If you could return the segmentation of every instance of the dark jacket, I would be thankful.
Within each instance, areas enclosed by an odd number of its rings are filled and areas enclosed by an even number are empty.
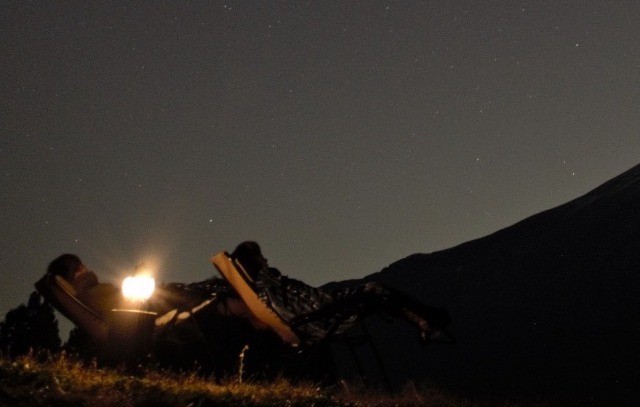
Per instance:
[[[304,342],[310,343],[317,342],[329,334],[340,333],[353,324],[357,316],[357,310],[341,306],[337,293],[319,288],[310,286],[301,281],[284,276],[277,269],[268,267],[259,271],[255,280],[256,292],[260,298],[294,329]]]

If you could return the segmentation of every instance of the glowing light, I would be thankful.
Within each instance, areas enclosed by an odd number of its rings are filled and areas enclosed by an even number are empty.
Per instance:
[[[135,301],[144,301],[151,297],[155,289],[155,282],[154,278],[147,275],[138,275],[136,276],[131,276],[124,279],[122,286],[122,293],[125,298]]]

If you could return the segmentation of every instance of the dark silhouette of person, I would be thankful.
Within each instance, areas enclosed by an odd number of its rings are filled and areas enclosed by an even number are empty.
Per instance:
[[[437,331],[445,328],[450,322],[449,311],[424,305],[406,295],[379,282],[372,282],[336,290],[313,287],[301,281],[285,276],[278,270],[268,265],[267,259],[263,256],[260,246],[255,241],[246,241],[239,244],[231,255],[241,263],[254,281],[254,288],[260,299],[272,308],[308,342],[316,342],[329,333],[338,333],[349,327],[358,318],[373,313],[381,313],[408,321],[418,329],[421,341],[427,342]]]
[[[76,297],[89,308],[105,318],[112,309],[121,308],[123,300],[121,292],[117,287],[107,283],[100,283],[95,273],[87,268],[82,262],[78,256],[71,254],[63,254],[51,262],[48,267],[47,272],[53,275],[59,275],[72,285],[76,292]]]
[[[175,283],[169,283],[159,287],[153,299],[147,306],[147,310],[162,314],[175,309],[183,310],[191,305],[195,305],[213,294],[219,294],[223,299],[224,310],[220,309],[224,314],[245,318],[252,321],[257,327],[264,328],[263,324],[255,320],[248,309],[222,279],[214,278],[201,282],[189,284]],[[96,274],[88,268],[84,264],[78,256],[73,254],[63,254],[52,261],[47,268],[48,273],[60,276],[70,283],[76,292],[76,297],[89,308],[103,317],[108,316],[111,310],[126,307],[121,290],[113,284],[100,282]]]

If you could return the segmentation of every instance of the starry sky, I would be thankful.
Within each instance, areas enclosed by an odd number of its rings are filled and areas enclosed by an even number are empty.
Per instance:
[[[640,3],[635,1],[479,0],[387,1],[269,1],[66,2],[0,1],[0,230],[1,314],[25,301],[50,260],[66,251],[78,254],[103,280],[117,283],[143,261],[164,281],[199,281],[214,275],[209,256],[247,239],[258,240],[272,264],[293,277],[318,285],[335,280],[362,277],[414,252],[435,252],[491,233],[534,214],[574,199],[640,162]]]

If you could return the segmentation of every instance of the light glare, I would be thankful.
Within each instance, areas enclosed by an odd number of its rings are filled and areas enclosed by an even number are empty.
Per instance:
[[[130,276],[125,278],[122,285],[122,292],[125,298],[136,301],[144,301],[151,297],[155,289],[155,281],[153,277],[147,276]]]

